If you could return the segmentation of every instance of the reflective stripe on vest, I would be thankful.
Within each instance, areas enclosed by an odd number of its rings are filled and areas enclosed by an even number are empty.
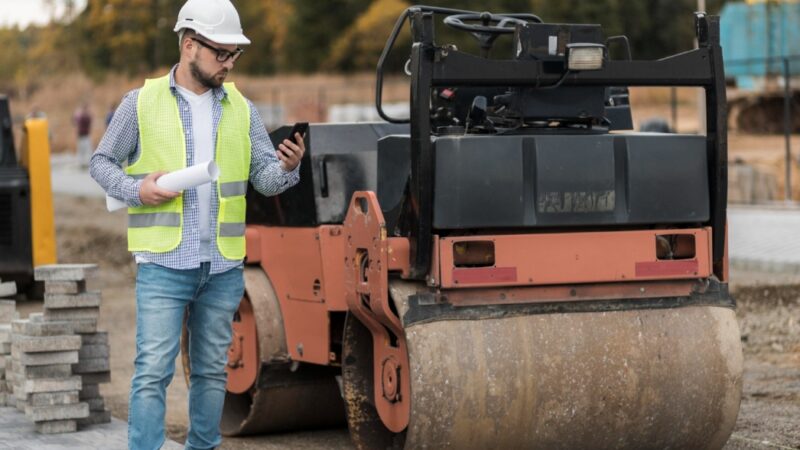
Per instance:
[[[142,213],[138,214],[130,214],[129,217],[128,228],[136,228],[160,226],[171,227],[180,227],[181,223],[181,215],[177,213]]]
[[[220,176],[216,183],[219,206],[217,221],[216,239],[219,252],[227,259],[238,260],[245,256],[245,196],[250,167],[250,111],[248,103],[232,83],[225,83],[227,95],[222,101],[222,114],[217,131],[215,160],[220,169]],[[141,152],[137,161],[126,169],[127,175],[139,180],[156,171],[172,172],[186,167],[186,147],[183,126],[178,109],[178,102],[169,86],[169,75],[153,80],[147,80],[138,97],[137,110],[139,121],[139,140]],[[128,242],[129,250],[162,253],[173,250],[180,245],[183,232],[183,195],[157,206],[143,206],[129,209]]]
[[[247,181],[237,182],[220,183],[220,193],[222,197],[230,197],[242,195],[246,195],[247,185]]]

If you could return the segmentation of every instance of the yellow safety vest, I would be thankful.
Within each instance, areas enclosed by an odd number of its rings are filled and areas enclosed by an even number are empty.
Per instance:
[[[219,203],[216,232],[217,247],[224,258],[235,260],[245,257],[245,218],[246,204],[245,197],[251,161],[250,112],[248,103],[232,83],[225,83],[227,95],[222,101],[222,115],[218,127],[215,160],[220,170],[220,175],[217,181],[217,192]],[[170,90],[168,75],[157,79],[148,79],[138,95],[137,110],[141,152],[137,161],[126,168],[126,173],[136,178],[143,178],[150,173],[157,171],[172,172],[186,167],[186,146],[183,127],[175,97]],[[162,253],[176,249],[181,242],[183,227],[183,195],[160,205],[129,208],[128,250]]]

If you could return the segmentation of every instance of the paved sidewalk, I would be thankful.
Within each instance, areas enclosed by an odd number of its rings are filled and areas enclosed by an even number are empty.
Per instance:
[[[105,194],[101,187],[92,179],[88,172],[88,168],[81,167],[74,155],[62,155],[60,154],[51,156],[51,174],[52,188],[54,193],[60,193],[83,197],[100,198],[104,198]]]
[[[45,435],[36,432],[32,421],[28,420],[23,413],[12,407],[0,407],[0,449],[27,450],[123,450],[127,449],[127,424],[121,420],[112,418],[112,423],[90,426],[83,430],[73,433]],[[173,441],[167,440],[161,450],[181,450],[183,446]]]
[[[731,206],[728,211],[729,231],[729,254],[731,267],[741,270],[751,270],[800,274],[800,208],[793,206]]]

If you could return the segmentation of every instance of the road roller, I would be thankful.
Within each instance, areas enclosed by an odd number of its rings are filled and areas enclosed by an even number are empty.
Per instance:
[[[742,383],[742,354],[734,301],[729,293],[726,242],[726,102],[718,18],[697,12],[693,18],[699,47],[655,61],[634,60],[625,36],[606,36],[600,25],[545,23],[535,14],[501,14],[414,5],[404,12],[391,32],[377,67],[376,102],[380,123],[310,124],[299,184],[279,196],[265,197],[250,189],[247,195],[246,291],[233,323],[234,335],[227,359],[227,394],[221,427],[228,436],[347,426],[356,449],[720,449],[727,442],[738,416]],[[705,89],[706,135],[634,133],[628,96],[630,86],[687,86]],[[382,109],[383,77],[396,40],[408,23],[412,44],[405,70],[410,78],[409,115],[392,117]],[[462,36],[478,39],[475,52],[436,39],[436,33]],[[271,134],[277,143],[288,135],[288,125]]]

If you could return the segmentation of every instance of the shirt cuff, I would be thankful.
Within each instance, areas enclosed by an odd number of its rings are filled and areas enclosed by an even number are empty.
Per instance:
[[[123,189],[123,193],[125,198],[125,203],[130,207],[139,207],[143,205],[140,196],[140,191],[143,180],[136,180],[136,181]]]
[[[284,185],[288,185],[292,186],[296,184],[299,180],[300,176],[299,172],[301,163],[297,163],[299,164],[291,171],[287,172],[284,171]]]

